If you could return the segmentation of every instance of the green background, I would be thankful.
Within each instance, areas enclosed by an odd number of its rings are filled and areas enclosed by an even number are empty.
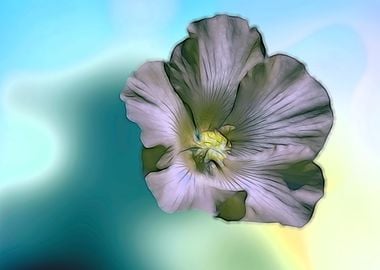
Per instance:
[[[213,269],[313,269],[379,269],[378,250],[380,219],[377,214],[380,186],[378,173],[380,144],[377,135],[380,130],[378,99],[380,58],[377,49],[380,44],[377,14],[380,6],[378,1],[288,1],[186,1],[170,0],[160,1],[146,0],[138,1],[117,1],[1,1],[0,6],[0,217],[0,269],[133,269],[160,269],[164,270]],[[160,210],[144,182],[141,168],[139,132],[137,126],[126,119],[124,106],[118,97],[129,75],[147,60],[167,59],[173,46],[186,35],[185,29],[191,20],[224,12],[244,16],[262,32],[269,54],[281,52],[289,54],[307,63],[310,73],[323,82],[331,95],[336,122],[325,148],[318,158],[327,178],[326,195],[318,205],[314,218],[303,230],[271,224],[241,223],[228,224],[197,211],[167,214]]]

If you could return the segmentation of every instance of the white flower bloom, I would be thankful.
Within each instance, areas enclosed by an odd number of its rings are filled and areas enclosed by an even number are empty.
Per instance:
[[[278,222],[285,225],[301,227],[310,220],[316,203],[323,196],[324,182],[322,171],[313,161],[322,147],[331,128],[333,120],[329,97],[322,85],[308,74],[303,64],[285,54],[267,57],[260,33],[254,28],[250,28],[246,20],[226,15],[217,16],[194,22],[188,27],[189,37],[176,46],[169,62],[147,62],[130,77],[121,98],[126,104],[128,118],[141,127],[141,139],[144,146],[143,158],[148,186],[164,211],[171,212],[192,208],[202,209],[228,221],[241,221]]]

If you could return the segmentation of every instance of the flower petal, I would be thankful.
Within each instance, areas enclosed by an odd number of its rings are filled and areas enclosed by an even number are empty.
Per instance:
[[[189,136],[192,136],[194,128],[190,117],[187,112],[182,102],[171,86],[164,70],[163,62],[148,62],[141,66],[139,70],[135,72],[133,76],[129,78],[126,89],[121,93],[121,98],[126,104],[128,118],[139,125],[142,131],[141,138],[143,145],[148,148],[160,145],[167,147],[177,146],[180,140],[184,141],[189,140]]]
[[[272,149],[253,155],[250,160],[233,160],[229,165],[235,175],[233,180],[243,187],[248,194],[246,201],[246,215],[242,220],[265,222],[278,222],[284,225],[300,227],[304,226],[310,219],[313,213],[315,205],[323,195],[324,183],[323,175],[321,169],[312,160],[314,153],[310,148],[299,146],[277,146]]]
[[[264,149],[271,148],[275,145],[298,144],[309,146],[315,154],[320,151],[332,126],[333,118],[329,97],[323,86],[308,74],[303,64],[293,58],[283,55],[276,55],[269,58],[264,62],[257,65],[249,72],[240,84],[234,108],[224,124],[232,125],[236,127],[229,135],[232,145],[234,155],[250,155]]]
[[[265,54],[265,49],[260,35],[256,28],[250,28],[247,21],[238,17],[218,15],[214,17],[194,22],[188,27],[190,37],[177,45],[172,54],[170,62],[164,67],[173,86],[183,101],[188,104],[193,114],[196,125],[201,129],[210,129],[219,127],[223,121],[231,111],[239,82],[250,69],[259,62],[263,61]]]
[[[177,157],[169,167],[163,170],[149,173],[146,177],[146,180],[149,188],[152,192],[156,199],[160,208],[168,213],[193,208],[200,209],[216,215],[217,211],[216,206],[230,196],[233,195],[233,192],[225,191],[212,187],[208,185],[204,175],[198,174],[189,170],[187,165]]]

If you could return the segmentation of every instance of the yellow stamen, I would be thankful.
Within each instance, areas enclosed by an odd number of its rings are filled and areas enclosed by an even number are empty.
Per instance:
[[[227,138],[222,135],[219,131],[215,130],[211,131],[210,130],[199,133],[195,137],[195,146],[196,150],[193,152],[193,156],[194,160],[197,164],[198,169],[206,169],[210,170],[210,167],[215,168],[217,164],[220,168],[224,166],[223,160],[227,157],[227,154],[230,149],[231,145]]]

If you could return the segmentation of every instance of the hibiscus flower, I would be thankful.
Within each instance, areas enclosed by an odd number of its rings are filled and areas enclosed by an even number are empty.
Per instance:
[[[169,213],[192,208],[201,209],[228,221],[277,222],[284,225],[302,227],[310,220],[316,204],[324,194],[324,178],[320,167],[313,162],[323,145],[332,126],[333,118],[329,97],[324,87],[307,72],[304,65],[295,59],[283,54],[267,56],[261,35],[256,28],[250,28],[247,21],[239,17],[224,15],[218,15],[190,23],[188,30],[189,36],[174,48],[169,62],[154,61],[145,63],[129,78],[121,99],[126,103],[127,117],[141,127],[141,140],[144,147],[143,156],[147,184],[157,201],[160,208]]]

